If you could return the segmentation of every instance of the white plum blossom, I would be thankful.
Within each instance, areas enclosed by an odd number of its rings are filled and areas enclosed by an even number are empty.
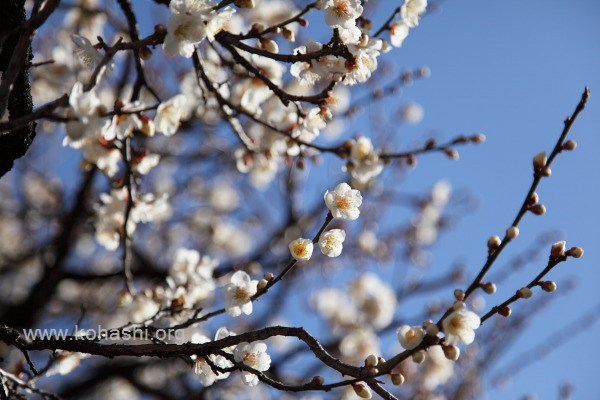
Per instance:
[[[240,342],[236,347],[233,353],[236,362],[240,362],[260,372],[267,371],[270,366],[271,360],[270,356],[266,353],[267,347],[265,343],[259,342],[252,343],[244,342]],[[256,386],[258,383],[258,377],[254,374],[248,371],[242,371],[242,379],[245,384],[249,386]]]
[[[226,312],[231,316],[236,317],[242,314],[250,315],[253,309],[251,299],[257,292],[258,280],[252,280],[246,272],[242,271],[237,271],[231,276],[231,280],[229,284],[225,285],[224,289],[226,302]]]
[[[361,275],[352,281],[349,288],[351,295],[352,302],[355,304],[358,311],[358,318],[360,322],[368,324],[378,329],[386,327],[392,322],[396,308],[397,302],[394,290],[385,282],[380,279],[376,274],[369,272]]]
[[[70,36],[76,47],[74,52],[83,64],[88,68],[93,69],[100,64],[103,57],[87,38],[74,34]]]
[[[400,10],[400,14],[404,22],[411,28],[418,26],[420,17],[425,13],[427,6],[427,0],[405,0]]]
[[[160,160],[160,156],[156,154],[144,154],[132,160],[132,169],[140,174],[144,175],[149,173],[151,169],[158,165]]]
[[[413,102],[409,102],[401,109],[400,114],[403,120],[408,123],[413,124],[418,124],[423,119],[424,113],[423,107],[417,103]]]
[[[407,37],[410,29],[408,25],[404,21],[400,21],[393,24],[390,28],[390,38],[391,44],[395,47],[400,48]]]
[[[479,317],[473,312],[465,309],[461,309],[453,312],[444,319],[442,323],[446,343],[455,345],[459,343],[470,344],[474,341],[475,334],[474,330],[478,328],[481,322]]]
[[[412,327],[407,325],[402,325],[397,331],[397,336],[400,343],[403,348],[407,350],[411,350],[417,347],[421,343],[425,333],[421,327],[417,326]]]
[[[195,362],[194,371],[198,376],[201,384],[206,387],[212,385],[217,380],[222,380],[228,378],[231,372],[215,372],[204,357],[196,356],[192,356],[192,358]],[[208,357],[211,363],[216,366],[222,368],[229,368],[234,365],[222,355],[210,355]],[[199,344],[210,342],[209,338],[196,332],[192,337],[191,342]],[[223,327],[218,330],[215,336],[215,341],[231,335],[232,334]]]
[[[82,83],[78,81],[74,85],[69,96],[69,104],[78,117],[81,118],[90,117],[96,114],[101,103],[101,102],[94,89],[87,91],[85,91]]]
[[[166,136],[171,136],[175,134],[180,125],[182,119],[185,119],[187,116],[185,111],[186,109],[185,105],[187,100],[186,96],[182,94],[179,94],[162,103],[158,107],[154,122],[156,131],[163,133]]]
[[[312,240],[303,238],[299,238],[289,243],[289,249],[292,256],[295,260],[302,261],[306,261],[310,259],[312,255],[313,251],[313,244]]]
[[[364,362],[365,358],[371,354],[379,354],[379,339],[376,333],[370,328],[361,326],[354,329],[344,336],[339,345],[339,349],[344,359],[351,363],[357,364],[360,362]]]
[[[337,185],[333,191],[326,191],[324,198],[327,207],[330,211],[334,218],[338,218],[348,220],[354,220],[358,218],[360,213],[359,207],[362,205],[362,197],[360,191],[352,188],[346,183],[344,182]]]
[[[167,25],[167,35],[163,44],[163,51],[169,56],[174,56],[178,54],[186,58],[190,58],[195,49],[195,45],[207,37],[207,31],[205,22],[210,19],[213,13],[212,8],[214,5],[211,0],[171,0],[169,7],[172,13]]]
[[[96,229],[96,240],[108,250],[113,251],[117,249],[119,245],[125,219],[125,212],[129,195],[126,187],[119,189],[113,189],[110,194],[104,193],[100,194],[100,199],[102,204],[96,207],[97,220]],[[127,235],[131,236],[135,231],[137,222],[147,223],[147,222],[164,220],[170,216],[170,207],[168,203],[166,194],[159,198],[155,198],[153,194],[147,194],[140,197],[134,197],[133,202],[133,207],[130,212],[126,227]]]
[[[45,375],[50,376],[57,374],[62,375],[67,375],[77,368],[80,364],[80,360],[90,356],[87,354],[75,352],[70,352],[62,350],[56,350],[56,361],[48,370]]]
[[[140,323],[148,320],[155,316],[160,309],[160,305],[151,298],[147,297],[145,294],[135,296],[131,302],[127,306],[127,310],[129,321],[135,323]]]
[[[381,173],[383,169],[383,163],[374,149],[371,140],[367,137],[362,136],[355,140],[350,141],[350,157],[348,162],[345,167],[345,170],[349,171],[352,177],[362,184],[366,183]]]
[[[329,257],[337,257],[342,253],[343,245],[346,235],[344,230],[340,229],[332,229],[325,232],[320,236],[319,241],[319,246],[323,254]]]
[[[355,20],[362,14],[363,8],[359,0],[320,0],[319,6],[325,12],[325,20],[328,25],[333,28],[337,27],[342,28],[350,28],[355,26]]]

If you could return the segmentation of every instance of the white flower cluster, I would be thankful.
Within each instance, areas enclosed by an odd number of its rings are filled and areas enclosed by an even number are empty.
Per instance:
[[[187,58],[191,57],[195,49],[195,45],[205,39],[213,40],[215,35],[221,31],[231,18],[235,10],[228,7],[218,13],[214,9],[216,4],[211,0],[172,0],[169,5],[170,10],[172,14],[167,24],[167,34],[163,46],[164,53],[170,56],[180,55]]]
[[[383,168],[383,163],[378,154],[374,149],[371,140],[367,137],[362,136],[357,139],[349,141],[350,149],[350,153],[348,161],[344,167],[358,183],[365,184],[382,172]]]
[[[405,0],[400,10],[401,20],[391,25],[390,29],[390,36],[391,44],[395,47],[401,47],[408,34],[410,29],[418,26],[421,16],[425,13],[427,6],[427,0]]]
[[[347,360],[358,362],[362,361],[367,355],[378,353],[378,339],[375,331],[386,327],[392,322],[397,304],[395,293],[390,286],[373,273],[365,273],[350,282],[346,289],[327,287],[320,290],[312,299],[313,306],[323,318],[327,320],[334,330],[345,332],[345,337],[340,344],[340,350]]]
[[[173,135],[177,130],[181,120],[187,116],[183,110],[186,99],[184,95],[178,95],[159,105],[154,121],[141,113],[145,105],[138,101],[128,104],[122,104],[111,118],[95,89],[85,91],[82,82],[75,82],[69,97],[69,116],[73,119],[66,124],[66,135],[62,144],[81,150],[85,161],[95,166],[111,178],[115,176],[123,159],[123,140],[132,137],[135,131],[139,131],[148,136],[153,136],[156,129],[168,136]],[[118,247],[120,234],[126,229],[128,235],[133,234],[137,222],[159,221],[169,217],[170,211],[166,195],[156,198],[153,194],[137,195],[134,190],[133,207],[126,228],[123,227],[128,192],[124,188],[112,190],[111,195],[101,194],[102,205],[98,207],[98,219],[96,237],[99,243],[109,250],[114,250]],[[132,173],[146,174],[159,163],[160,156],[142,150],[135,154],[129,161]]]
[[[341,183],[332,191],[326,191],[324,198],[327,207],[330,211],[333,217],[348,220],[353,220],[357,219],[360,213],[359,207],[362,205],[362,198],[360,191],[353,189],[346,183]],[[336,257],[341,255],[346,234],[344,230],[340,229],[332,229],[322,233],[318,239],[319,246],[323,254],[329,257]],[[299,238],[289,243],[289,249],[293,258],[298,261],[308,261],[312,256],[314,244],[312,240],[304,238]]]
[[[103,193],[99,196],[102,203],[96,207],[96,214],[97,218],[96,229],[96,240],[107,249],[113,251],[118,248],[122,233],[130,236],[135,232],[137,223],[146,223],[154,221],[161,221],[170,217],[171,211],[166,195],[158,198],[151,194],[147,194],[140,196],[135,196],[133,200],[133,206],[130,211],[125,233],[123,231],[125,220],[125,216],[128,200],[128,192],[126,187],[118,189],[113,189],[110,194]]]
[[[230,374],[229,372],[215,372],[205,358],[198,356],[192,356],[192,358],[195,362],[194,371],[199,377],[200,383],[205,387],[210,386],[216,381],[228,378]],[[234,365],[222,355],[210,355],[208,358],[211,364],[221,368],[229,368]],[[233,336],[236,334],[221,326],[217,331],[215,335],[215,341],[225,338],[229,336]],[[199,344],[211,342],[209,338],[196,332],[192,337],[191,342]],[[231,354],[233,349],[227,347],[224,351]]]

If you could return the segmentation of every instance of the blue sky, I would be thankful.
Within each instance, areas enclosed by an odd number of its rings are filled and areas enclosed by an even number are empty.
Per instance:
[[[577,289],[553,304],[534,318],[533,324],[503,359],[507,362],[575,319],[600,301],[597,288],[599,259],[598,230],[600,219],[597,209],[600,192],[596,159],[599,146],[600,105],[600,1],[493,1],[457,0],[444,2],[441,12],[424,19],[418,29],[412,31],[403,48],[391,56],[402,66],[428,65],[432,71],[431,78],[416,84],[405,92],[405,96],[422,104],[425,109],[425,120],[410,130],[416,134],[435,129],[447,138],[459,133],[484,132],[488,140],[482,147],[461,149],[461,161],[451,164],[440,157],[430,157],[412,175],[408,184],[418,187],[420,181],[429,184],[437,177],[445,177],[456,188],[466,188],[480,200],[480,208],[465,217],[452,234],[445,237],[433,254],[437,259],[464,256],[473,275],[485,260],[482,245],[489,235],[502,233],[512,220],[531,181],[531,159],[538,151],[551,149],[562,128],[562,122],[573,110],[586,84],[591,88],[592,96],[587,108],[575,125],[570,136],[580,145],[575,152],[561,155],[554,165],[552,178],[543,181],[538,192],[548,211],[543,217],[527,216],[522,224],[520,237],[508,250],[496,267],[533,241],[541,231],[558,229],[568,245],[579,245],[585,249],[584,257],[562,265],[549,276],[560,284],[572,276],[578,283]],[[566,343],[556,343],[556,350],[520,373],[505,390],[489,390],[489,399],[517,398],[534,391],[540,399],[557,398],[559,384],[569,380],[574,386],[575,398],[592,398],[600,389],[600,384],[593,371],[600,370],[600,351],[590,343],[600,336],[600,324],[596,324]],[[530,266],[500,288],[497,296],[489,299],[490,305],[505,298],[544,267],[539,263]],[[580,326],[571,326],[573,335],[579,332]]]

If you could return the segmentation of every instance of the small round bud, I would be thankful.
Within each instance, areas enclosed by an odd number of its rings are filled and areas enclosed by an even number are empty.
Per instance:
[[[458,160],[459,158],[459,152],[453,149],[447,149],[443,151],[449,158],[453,160]]]
[[[405,380],[404,375],[400,373],[394,373],[390,375],[392,383],[397,386],[403,384]]]
[[[254,0],[235,0],[234,3],[237,7],[241,8],[245,8],[250,9],[255,7],[256,5]]]
[[[437,336],[438,332],[439,334],[439,329],[437,325],[432,321],[428,320],[423,323],[423,327],[428,335],[433,336]]]
[[[263,37],[259,39],[260,47],[266,51],[271,53],[275,53],[275,54],[279,52],[279,48],[276,42],[270,39]]]
[[[533,294],[532,290],[528,287],[524,287],[520,289],[519,289],[517,293],[517,294],[520,298],[527,299],[531,298]]]
[[[486,136],[485,135],[481,133],[476,133],[478,134],[473,135],[470,139],[472,143],[477,143],[477,144],[485,142],[486,138]]]
[[[431,73],[430,67],[424,66],[417,69],[416,74],[417,76],[422,78],[426,78],[430,77]]]
[[[161,24],[158,24],[154,26],[154,33],[160,35],[165,35],[167,32],[167,30],[165,26]]]
[[[498,249],[501,244],[501,240],[498,236],[494,235],[489,238],[487,243],[488,249],[491,252],[496,251],[494,250]]]
[[[304,18],[300,18],[298,21],[299,24],[303,27],[307,27],[309,25],[309,21],[308,20]]]
[[[557,284],[553,281],[543,281],[539,283],[539,284],[542,289],[543,290],[547,292],[552,292],[556,291],[557,287]]]
[[[463,290],[459,289],[455,289],[453,294],[457,301],[463,301],[465,297],[465,294]]]
[[[566,254],[568,256],[576,258],[580,258],[584,254],[584,250],[580,247],[573,247],[567,251]]]
[[[367,370],[367,375],[371,377],[377,376],[379,373],[379,369],[375,367],[368,367]]]
[[[502,308],[498,311],[498,315],[499,314],[505,317],[509,317],[510,316],[512,311],[510,307],[508,306],[506,306]]]
[[[378,359],[374,354],[370,354],[365,360],[365,366],[368,367],[373,367],[378,365]]]
[[[561,241],[554,243],[551,248],[550,255],[551,258],[558,258],[564,256],[566,251],[566,242],[564,241]]]
[[[528,204],[533,205],[537,204],[539,201],[539,196],[535,191],[528,200]]]
[[[578,144],[574,141],[572,140],[568,140],[562,145],[562,149],[567,151],[571,151],[576,149],[577,145]]]
[[[371,399],[372,397],[370,390],[364,383],[353,383],[352,386],[357,396],[364,399]]]
[[[542,176],[546,177],[550,177],[552,175],[552,171],[550,167],[548,166],[546,166],[542,168],[541,172]]]
[[[506,232],[506,236],[511,240],[516,238],[519,234],[519,228],[515,226],[511,226],[513,227],[508,228]]]
[[[257,289],[260,290],[262,290],[266,288],[268,284],[268,281],[266,279],[262,279],[258,282],[257,287]]]
[[[291,30],[287,28],[284,27],[282,31],[282,34],[284,38],[290,42],[295,42],[295,33]]]
[[[147,46],[143,46],[139,51],[140,58],[145,61],[147,61],[151,59],[153,53],[152,52]]]
[[[382,357],[381,356],[377,357],[378,359],[378,365],[384,364],[387,361]]]
[[[464,302],[462,301],[455,301],[452,307],[454,311],[461,311],[466,309],[466,306]]]
[[[253,23],[251,27],[251,32],[254,33],[261,33],[266,30],[267,27],[263,24],[259,22],[255,22],[257,23]]]
[[[415,155],[411,154],[409,154],[406,158],[407,165],[411,167],[416,167],[417,163],[417,160]]]
[[[420,364],[424,362],[426,357],[424,351],[418,351],[412,355],[412,359],[416,364]]]
[[[264,279],[268,280],[266,281],[270,281],[274,278],[274,274],[270,272],[268,272],[264,274]]]
[[[324,383],[324,378],[321,376],[314,376],[310,382],[316,385],[323,385]]]
[[[447,345],[442,347],[445,357],[449,360],[454,361],[458,360],[458,359],[460,355],[460,350],[457,346],[453,345]]]
[[[493,294],[495,293],[497,289],[496,285],[492,282],[488,282],[484,283],[481,283],[480,286],[485,293],[489,294]]]
[[[538,153],[533,159],[533,165],[536,170],[538,170],[546,166],[547,160],[546,153],[542,151],[543,152]]]
[[[546,213],[546,207],[542,204],[536,204],[529,208],[529,211],[536,215],[542,215]]]

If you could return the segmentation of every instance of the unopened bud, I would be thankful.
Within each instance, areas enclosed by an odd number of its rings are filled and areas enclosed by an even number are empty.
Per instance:
[[[536,215],[542,215],[546,213],[546,207],[542,204],[536,204],[531,207],[530,207],[529,211]]]
[[[266,281],[270,281],[274,278],[274,274],[270,272],[268,272],[264,274],[264,279],[268,280]]]
[[[462,301],[455,301],[452,307],[454,311],[461,311],[466,309],[466,306],[464,302]]]
[[[472,143],[481,143],[485,142],[486,138],[486,136],[485,135],[481,133],[476,133],[478,134],[472,135],[470,139]]]
[[[323,385],[324,383],[324,378],[321,376],[316,376],[312,378],[311,382],[316,385]]]
[[[538,203],[539,201],[539,196],[535,191],[530,197],[528,200],[528,202],[530,205],[534,205]]]
[[[454,361],[458,360],[458,359],[460,355],[460,350],[457,346],[453,345],[447,345],[442,347],[445,357],[449,360]]]
[[[282,31],[282,34],[284,38],[290,42],[295,42],[295,33],[291,30],[287,28],[284,27]]]
[[[262,290],[266,288],[268,284],[268,281],[266,279],[262,279],[258,282],[257,287],[257,289],[260,290]]]
[[[167,30],[165,26],[161,24],[158,24],[154,26],[154,33],[159,35],[163,35],[167,33]]]
[[[378,365],[378,359],[374,354],[370,354],[365,360],[365,366],[368,367],[373,367]]]
[[[551,176],[552,175],[552,171],[550,167],[548,166],[546,166],[542,168],[541,172],[542,176],[547,177]]]
[[[551,248],[550,257],[553,258],[558,258],[564,256],[566,251],[566,242],[564,241],[561,241],[554,243]]]
[[[392,50],[392,46],[385,40],[382,40],[381,45],[381,53],[387,53]]]
[[[392,383],[397,386],[403,384],[405,380],[404,375],[400,373],[394,373],[390,375]]]
[[[496,251],[494,250],[498,249],[501,244],[501,240],[498,236],[494,235],[489,238],[487,243],[488,249],[491,252]]]
[[[453,160],[458,160],[459,158],[459,152],[453,149],[447,149],[443,151],[449,158]]]
[[[546,165],[547,161],[546,153],[542,151],[543,152],[538,153],[533,159],[533,165],[536,170],[538,170],[542,168]]]
[[[246,8],[251,9],[249,8],[254,8],[256,5],[254,0],[235,0],[234,3],[237,7],[242,8]]]
[[[519,289],[517,293],[520,298],[528,299],[532,297],[533,293],[531,289],[528,287],[524,287],[520,289]]]
[[[360,47],[366,47],[368,44],[369,40],[369,36],[365,34],[362,34],[357,44]]]
[[[543,290],[547,292],[552,292],[556,291],[557,287],[557,284],[553,281],[543,281],[539,283],[539,284],[542,289]]]
[[[571,151],[576,149],[577,145],[578,144],[574,141],[572,140],[568,140],[562,145],[562,149],[567,151]]]
[[[499,314],[505,317],[509,317],[510,316],[512,311],[510,307],[508,306],[506,306],[502,308],[498,311],[498,315]]]
[[[146,61],[150,60],[153,54],[151,50],[146,46],[143,46],[139,51],[140,58],[145,61]]]
[[[428,335],[433,336],[437,336],[438,332],[439,334],[439,329],[437,325],[433,321],[429,320],[428,320],[423,323],[423,327]]]
[[[367,375],[371,377],[374,377],[378,375],[379,373],[379,369],[375,367],[368,367],[367,370]]]
[[[303,27],[307,27],[309,25],[309,21],[308,20],[304,18],[300,18],[298,21],[299,24]]]
[[[420,364],[424,362],[426,357],[425,356],[425,352],[423,351],[418,351],[412,355],[412,359],[416,364]]]
[[[506,234],[507,237],[512,240],[512,239],[516,238],[519,234],[519,228],[515,226],[511,226],[511,227],[507,229]]]
[[[410,154],[406,157],[407,165],[411,167],[416,167],[417,163],[416,155]]]
[[[567,256],[573,257],[576,258],[580,258],[584,254],[584,250],[580,247],[573,247],[566,252]]]
[[[463,301],[465,297],[465,294],[463,290],[459,289],[455,289],[453,294],[456,299],[456,300]]]
[[[270,39],[264,37],[259,39],[259,42],[262,49],[271,53],[277,53],[280,51],[276,42]]]
[[[364,399],[371,399],[372,397],[370,390],[364,383],[353,383],[352,386],[357,396]]]
[[[483,283],[480,285],[483,291],[488,294],[493,294],[495,293],[497,289],[496,285],[492,282],[485,282],[487,283]]]
[[[261,33],[266,30],[266,26],[263,24],[259,22],[255,22],[257,23],[253,23],[251,27],[251,32],[254,33]]]

